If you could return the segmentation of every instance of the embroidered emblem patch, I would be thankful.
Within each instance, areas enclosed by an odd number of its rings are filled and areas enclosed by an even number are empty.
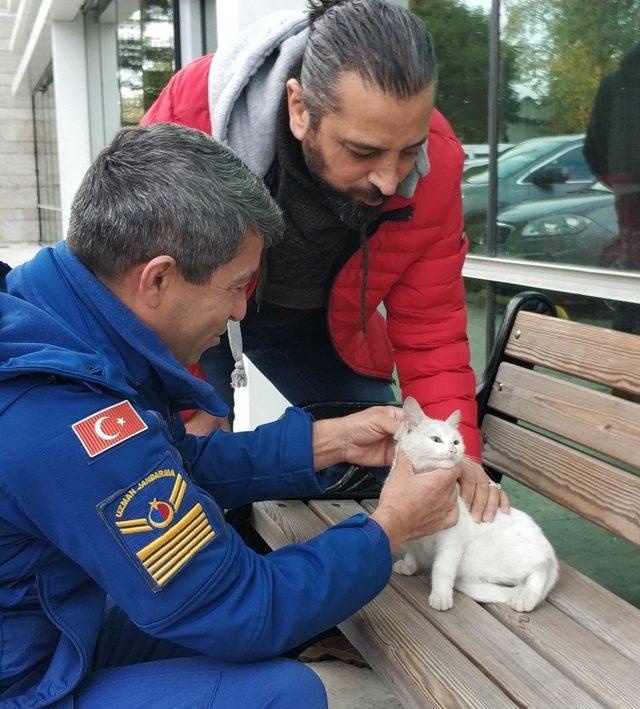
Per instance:
[[[192,483],[173,468],[162,468],[154,471],[128,489],[120,491],[98,505],[98,512],[121,545],[125,548],[154,590],[161,588],[217,535],[204,509],[197,499],[197,493]]]
[[[126,400],[101,410],[73,424],[72,429],[82,444],[89,457],[94,457],[99,454],[148,429],[148,427],[129,402]]]

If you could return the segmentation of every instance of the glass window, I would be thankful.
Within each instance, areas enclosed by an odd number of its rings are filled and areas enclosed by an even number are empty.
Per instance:
[[[467,159],[467,166],[486,165],[488,153],[487,122],[487,105],[489,74],[489,20],[490,0],[444,0],[437,2],[430,0],[412,0],[409,4],[409,9],[421,18],[432,37],[438,64],[438,88],[436,106],[447,118],[463,145]]]
[[[174,71],[174,31],[172,2],[168,0],[116,0],[117,18],[117,43],[118,65],[121,100],[121,122],[123,126],[137,124],[156,99]]]
[[[567,181],[580,181],[590,183],[594,183],[594,177],[583,155],[583,146],[578,146],[570,149],[550,162],[548,167],[555,167],[566,171]]]
[[[640,4],[637,0],[609,0],[605,3],[589,3],[589,13],[581,0],[505,0],[501,5],[501,46],[515,51],[515,68],[509,81],[511,105],[516,107],[508,117],[501,113],[501,132],[507,142],[516,143],[524,156],[530,147],[532,159],[525,177],[498,169],[498,256],[541,260],[568,264],[640,271],[640,134],[637,129],[640,121]],[[550,154],[538,165],[532,149],[541,138],[565,143],[557,154]],[[479,210],[478,183],[482,175],[470,176],[463,190],[470,211]],[[474,233],[476,245],[483,245],[484,233],[481,228]]]
[[[33,104],[38,194],[38,210],[40,226],[40,242],[44,244],[55,243],[63,238],[61,212],[56,123],[55,96],[52,65],[49,66],[36,86],[33,95]]]
[[[85,29],[88,59],[87,66],[90,101],[90,115],[92,150],[94,156],[108,143],[122,126],[137,124],[168,82],[175,69],[175,47],[173,5],[171,0],[112,0],[90,6],[85,12]]]

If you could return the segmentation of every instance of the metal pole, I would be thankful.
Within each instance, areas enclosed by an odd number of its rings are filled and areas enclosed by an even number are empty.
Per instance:
[[[500,0],[492,0],[489,28],[489,77],[488,110],[489,174],[486,232],[487,236],[486,240],[487,256],[496,256],[496,233],[498,186],[497,164],[498,150],[499,113],[500,49]],[[495,338],[495,302],[496,292],[495,283],[487,282],[486,316],[486,357],[488,362]]]

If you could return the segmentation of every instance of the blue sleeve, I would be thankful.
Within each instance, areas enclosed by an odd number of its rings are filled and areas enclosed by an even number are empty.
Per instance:
[[[193,478],[202,486],[226,509],[260,500],[297,497],[310,497],[324,491],[317,479],[313,464],[312,435],[312,416],[298,408],[288,408],[281,420],[258,427],[255,431],[243,433],[231,433],[217,431],[208,437],[185,436],[182,442],[182,449],[191,466]]]
[[[3,510],[15,508],[15,515],[29,519],[41,543],[51,544],[36,572],[42,578],[54,579],[56,559],[61,555],[75,561],[79,583],[90,583],[89,576],[145,631],[218,659],[248,661],[274,657],[347,618],[379,593],[390,577],[391,557],[388,539],[380,527],[365,516],[356,516],[302,544],[290,545],[263,557],[247,547],[235,531],[225,523],[221,506],[189,476],[177,451],[172,448],[155,413],[136,408],[147,428],[91,458],[71,426],[99,413],[103,433],[112,431],[104,412],[119,402],[71,384],[39,387],[29,391],[0,416],[1,430],[10,432],[3,449],[2,484],[10,493],[3,499]],[[302,416],[294,411],[280,426],[309,426]],[[244,456],[267,449],[267,426],[262,443],[256,448],[239,446]],[[299,464],[294,452],[287,466],[293,473]],[[219,454],[218,460],[227,465],[235,459]],[[280,447],[278,454],[288,456],[289,452]]]

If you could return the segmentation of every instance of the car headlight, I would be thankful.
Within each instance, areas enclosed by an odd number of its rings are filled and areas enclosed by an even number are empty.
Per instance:
[[[575,214],[562,214],[536,219],[531,221],[526,224],[522,231],[523,237],[554,236],[560,236],[578,234],[587,228],[593,222],[589,218]]]

